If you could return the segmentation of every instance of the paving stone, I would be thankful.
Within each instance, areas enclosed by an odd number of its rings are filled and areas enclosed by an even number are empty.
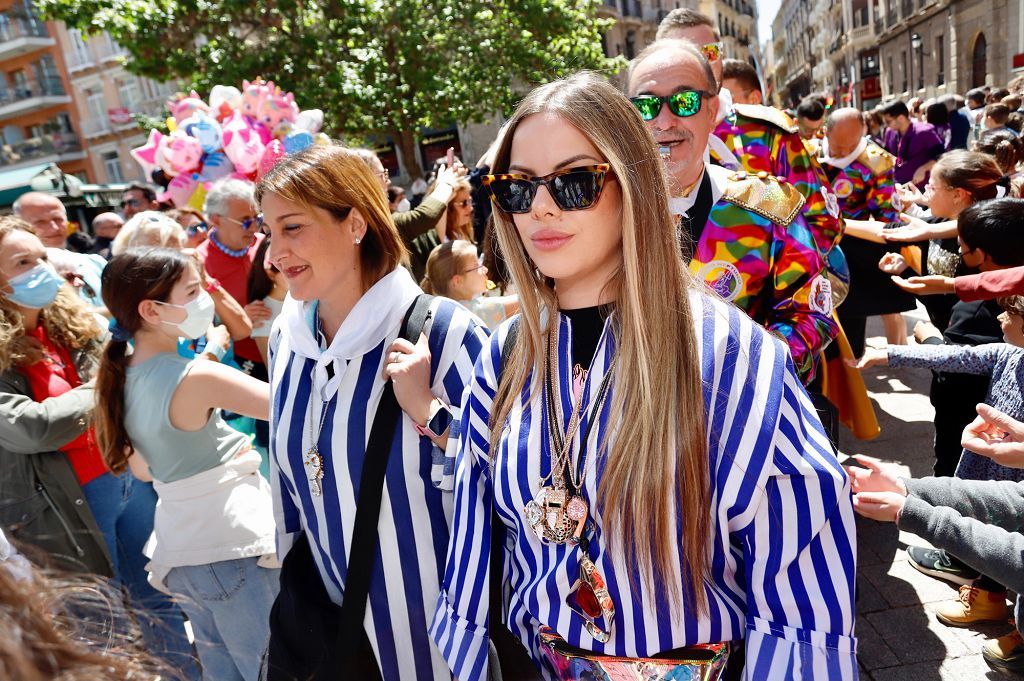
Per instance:
[[[867,578],[862,575],[858,575],[857,588],[857,599],[856,606],[858,614],[887,610],[890,606],[886,600],[878,590]]]
[[[864,616],[890,649],[894,652],[901,663],[908,664],[929,661],[940,661],[950,657],[958,657],[968,654],[968,650],[956,635],[939,631],[931,624],[942,626],[926,613],[918,605],[881,612],[869,613]]]
[[[898,657],[886,643],[885,639],[881,636],[864,616],[858,616],[856,624],[856,634],[858,641],[858,660],[862,668],[866,671],[898,665],[901,661]]]

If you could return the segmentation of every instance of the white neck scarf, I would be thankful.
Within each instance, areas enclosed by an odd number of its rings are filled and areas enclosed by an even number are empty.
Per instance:
[[[290,349],[298,355],[316,360],[312,383],[323,401],[329,399],[337,389],[349,360],[362,356],[377,346],[397,328],[412,301],[422,292],[405,268],[399,267],[378,281],[361,297],[342,323],[328,348],[322,350],[308,316],[314,302],[298,302],[289,295],[286,299],[282,311],[282,332],[288,336]],[[326,368],[334,363],[332,378]]]
[[[827,138],[822,140],[822,154],[821,163],[826,164],[839,169],[844,169],[847,167],[863,153],[867,146],[868,142],[868,138],[864,137],[860,141],[854,151],[848,155],[840,158],[831,158],[828,147]]]

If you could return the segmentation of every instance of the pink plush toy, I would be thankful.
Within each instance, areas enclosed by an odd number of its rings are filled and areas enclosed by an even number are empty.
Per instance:
[[[168,176],[175,176],[193,171],[198,170],[203,153],[202,147],[199,140],[187,134],[184,130],[178,129],[161,139],[157,150],[156,159],[158,164]]]
[[[294,101],[293,93],[282,93],[278,88],[261,101],[257,120],[277,137],[283,136],[299,114],[298,108]]]
[[[139,163],[143,170],[144,175],[147,180],[152,176],[152,172],[159,166],[156,156],[163,136],[158,130],[154,129],[150,131],[148,141],[142,146],[135,148],[130,151],[131,156]]]
[[[198,187],[201,179],[199,173],[182,173],[171,180],[166,190],[157,195],[157,200],[163,202],[170,201],[175,207],[180,208],[187,205]]]
[[[234,165],[237,172],[246,175],[252,174],[256,171],[265,146],[259,134],[237,110],[230,120],[223,127],[224,152]]]
[[[176,99],[167,101],[168,108],[173,118],[179,123],[188,118],[196,112],[201,111],[208,114],[211,108],[203,101],[197,92],[193,90],[186,96],[179,93]]]
[[[241,113],[254,121],[258,118],[261,105],[263,101],[268,95],[272,93],[273,83],[268,83],[258,77],[252,81],[243,81],[241,101]]]

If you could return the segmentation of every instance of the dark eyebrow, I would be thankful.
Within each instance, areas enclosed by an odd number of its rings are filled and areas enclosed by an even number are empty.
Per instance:
[[[604,162],[603,161],[589,154],[578,154],[560,162],[554,166],[554,171],[556,171],[583,160],[592,160],[598,163]],[[522,166],[516,165],[511,165],[508,172],[519,171],[525,174],[534,175],[533,171]]]

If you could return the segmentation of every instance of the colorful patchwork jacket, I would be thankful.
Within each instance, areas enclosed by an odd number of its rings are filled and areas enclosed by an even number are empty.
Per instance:
[[[765,172],[785,180],[803,195],[805,202],[802,215],[812,233],[820,254],[824,259],[841,238],[843,227],[835,195],[821,166],[806,149],[793,121],[782,111],[767,106],[734,104],[713,133],[724,144],[720,145],[713,140],[709,146],[712,162],[732,170],[739,170],[736,161],[749,173]]]
[[[692,252],[690,271],[723,298],[733,302],[752,318],[788,342],[797,370],[805,382],[813,378],[817,357],[838,332],[832,317],[831,285],[824,275],[824,261],[813,245],[809,229],[801,211],[804,205],[803,196],[792,186],[766,173],[751,175],[742,171],[734,173],[716,166],[707,166],[712,188],[712,204],[707,222]]]
[[[876,144],[865,138],[854,152],[845,158],[835,159],[829,157],[827,144],[822,145],[820,160],[832,182],[832,186],[838,198],[843,218],[866,220],[873,217],[884,222],[896,222],[899,218],[900,207],[898,197],[895,193],[895,181],[894,177],[895,157]]]

